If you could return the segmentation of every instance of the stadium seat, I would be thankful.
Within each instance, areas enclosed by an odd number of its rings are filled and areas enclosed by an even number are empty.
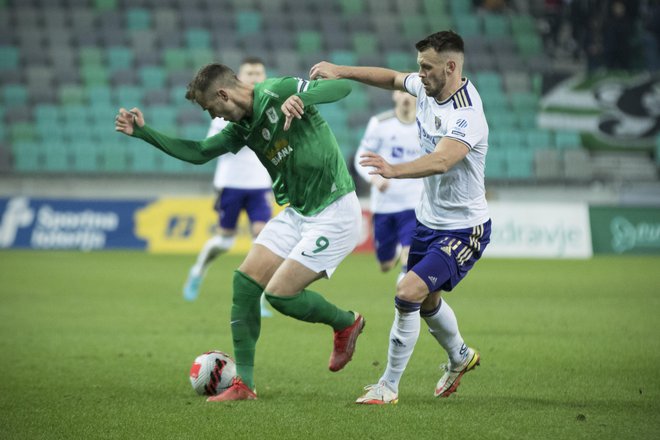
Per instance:
[[[2,103],[7,106],[12,106],[23,105],[27,104],[28,100],[28,93],[26,87],[20,84],[6,84],[2,86]]]
[[[130,159],[128,167],[131,171],[139,173],[153,173],[158,171],[160,167],[160,155],[163,155],[158,150],[148,145],[131,145],[128,149]],[[135,144],[135,142],[131,142],[131,144]]]
[[[479,16],[473,15],[459,15],[453,17],[457,28],[457,32],[463,37],[472,37],[481,35],[481,26]]]
[[[261,30],[262,20],[262,16],[260,12],[256,11],[241,10],[236,12],[236,25],[237,31],[240,36],[245,36],[258,34]]]
[[[20,123],[15,123],[9,126],[10,132],[10,140],[12,143],[23,142],[31,142],[35,141],[35,137],[36,133],[33,124],[29,122],[18,122]]]
[[[150,28],[151,24],[151,15],[149,10],[141,8],[131,8],[126,11],[126,24],[128,30],[137,30],[146,29]]]
[[[106,54],[107,64],[108,69],[112,71],[131,68],[133,65],[134,55],[133,51],[129,48],[120,46],[108,47]]]
[[[125,144],[109,142],[104,142],[99,145],[99,170],[108,173],[124,173],[128,171],[128,154],[127,150],[129,147]]]
[[[81,74],[84,84],[89,87],[92,86],[103,86],[109,84],[108,75],[108,70],[101,66],[83,66],[81,69]]]
[[[498,38],[510,35],[510,32],[508,18],[506,15],[489,13],[485,13],[483,17],[484,31],[485,36]]]
[[[404,37],[409,40],[415,42],[423,38],[429,34],[429,30],[427,26],[428,22],[424,16],[420,15],[411,14],[409,15],[404,15],[402,18],[402,25]]]
[[[534,20],[532,16],[524,14],[514,14],[510,16],[512,32],[516,35],[528,35],[536,33],[536,25]]]
[[[539,98],[535,94],[530,92],[531,93],[520,93],[512,94],[510,98],[513,109],[518,112],[531,112],[536,113],[538,110]]]
[[[330,52],[329,57],[330,61],[335,64],[342,65],[357,65],[358,58],[355,52],[352,51],[340,50]]]
[[[63,123],[73,125],[79,124],[83,125],[88,123],[89,108],[81,104],[67,106],[66,108],[62,113],[62,117]]]
[[[363,0],[339,0],[341,11],[343,16],[347,18],[353,17],[364,12],[365,9]]]
[[[301,55],[315,54],[321,52],[321,36],[319,32],[313,31],[302,31],[297,33],[297,49]]]
[[[557,131],[555,134],[555,144],[557,148],[562,149],[578,149],[582,147],[582,144],[580,135],[578,132],[570,131]]]
[[[446,0],[423,0],[423,11],[425,15],[437,18],[448,15],[448,9]]]
[[[412,71],[416,71],[416,59],[414,55],[409,52],[404,52],[395,51],[386,53],[386,66],[392,69],[403,72]]]
[[[359,55],[372,54],[377,52],[378,48],[378,43],[375,36],[373,34],[365,33],[357,33],[353,35],[353,47],[355,52],[359,57]]]
[[[507,172],[509,179],[530,180],[533,176],[533,167],[534,151],[523,148],[508,148],[506,152],[507,158]]]
[[[71,168],[69,150],[65,144],[51,144],[44,152],[44,171],[59,173],[67,171]]]
[[[60,107],[55,105],[49,104],[37,104],[34,108],[34,116],[36,124],[47,123],[57,124],[61,121],[60,117],[61,117]]]
[[[534,173],[537,180],[556,180],[562,178],[561,160],[559,152],[555,150],[544,148],[535,151],[534,156]]]
[[[185,33],[185,38],[186,46],[190,48],[197,49],[209,49],[211,46],[211,34],[205,29],[197,28],[187,29]]]
[[[466,15],[471,13],[472,9],[471,2],[463,0],[450,0],[449,4],[450,6],[451,13],[456,16],[457,15]]]
[[[173,48],[164,50],[163,59],[166,69],[170,71],[175,70],[185,69],[189,67],[189,62],[188,51],[185,49]]]
[[[33,172],[40,171],[43,167],[43,159],[42,150],[35,142],[19,142],[15,143],[12,143],[12,150],[14,161],[14,170],[22,172]]]
[[[103,85],[95,85],[86,88],[86,95],[90,104],[95,105],[112,105],[112,93],[110,87]]]
[[[109,10],[113,10],[117,9],[117,0],[93,0],[93,4],[95,9],[99,11]]]
[[[79,53],[79,60],[81,67],[90,66],[103,66],[103,55],[101,49],[97,47],[82,47]]]
[[[72,159],[72,170],[79,172],[94,172],[99,170],[99,165],[97,155],[97,150],[96,145],[85,141],[75,141],[71,143]]]
[[[506,151],[502,149],[500,145],[490,145],[488,151],[486,158],[485,173],[486,179],[505,179],[508,177],[507,170],[507,158]]]
[[[141,87],[135,86],[120,86],[116,88],[116,96],[115,101],[121,106],[127,108],[131,108],[135,106],[141,106],[144,95],[144,91]]]
[[[146,90],[164,88],[166,84],[167,75],[163,68],[159,66],[144,66],[139,69],[138,74],[140,78],[140,82]]]
[[[16,47],[10,46],[0,46],[0,69],[4,70],[5,69],[17,69],[19,66],[19,51]]]
[[[535,149],[533,150],[552,148],[554,144],[551,134],[552,133],[546,130],[536,129],[534,130],[529,130],[524,132],[525,142],[528,148]]]

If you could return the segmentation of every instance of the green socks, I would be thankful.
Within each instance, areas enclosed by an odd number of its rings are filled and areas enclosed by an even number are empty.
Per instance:
[[[266,298],[274,308],[283,314],[294,318],[300,320],[313,323],[323,323],[332,326],[334,330],[341,330],[353,324],[355,319],[354,313],[347,311],[343,311],[333,304],[328,302],[324,297],[317,293],[306,289],[296,295],[291,297],[281,297],[272,295],[266,292]]]
[[[237,374],[250,389],[254,389],[254,380],[253,376],[255,351],[256,343],[259,337],[261,321],[260,308],[260,299],[263,289],[254,279],[236,269],[233,279],[233,293],[231,315],[231,329],[237,370]]]

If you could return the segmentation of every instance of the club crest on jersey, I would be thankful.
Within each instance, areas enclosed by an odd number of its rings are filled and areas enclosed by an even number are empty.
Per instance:
[[[266,114],[270,122],[273,123],[273,124],[278,122],[279,118],[274,108],[273,107],[269,107],[266,111]]]
[[[436,130],[439,130],[441,126],[441,118],[437,116],[435,116],[435,126]]]
[[[271,135],[268,129],[267,128],[263,128],[261,133],[263,138],[267,141],[270,141],[271,137]]]

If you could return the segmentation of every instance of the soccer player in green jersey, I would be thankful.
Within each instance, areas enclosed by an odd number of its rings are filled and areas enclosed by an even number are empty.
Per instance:
[[[309,81],[291,77],[275,78],[253,85],[241,82],[230,68],[221,64],[210,64],[201,69],[189,85],[186,97],[201,106],[212,118],[221,117],[231,122],[218,134],[202,141],[183,140],[166,136],[147,125],[140,109],[121,109],[115,120],[116,131],[145,140],[169,155],[188,162],[200,164],[226,153],[235,153],[245,146],[253,150],[272,178],[277,204],[288,206],[266,224],[243,262],[234,273],[231,318],[231,326],[237,371],[231,387],[219,395],[210,397],[208,401],[256,400],[253,375],[255,348],[260,331],[260,297],[263,292],[272,306],[281,313],[306,322],[327,324],[334,329],[334,347],[329,363],[330,371],[339,371],[351,360],[357,338],[364,326],[364,320],[360,313],[342,310],[317,293],[306,288],[313,282],[331,275],[339,264],[357,245],[361,227],[361,210],[351,178],[332,132],[314,105],[335,101],[348,95],[351,89],[350,82],[325,80]]]

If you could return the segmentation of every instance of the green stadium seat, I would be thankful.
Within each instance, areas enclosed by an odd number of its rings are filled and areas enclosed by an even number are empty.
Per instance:
[[[73,160],[71,169],[77,172],[92,172],[100,170],[97,157],[97,150],[95,145],[84,141],[81,142],[75,141],[71,143],[72,157]]]
[[[513,112],[518,120],[518,125],[521,129],[526,130],[537,129],[537,124],[536,120],[537,118],[537,114],[536,110],[518,110]]]
[[[211,36],[208,30],[200,28],[192,28],[185,31],[185,39],[187,47],[192,48],[211,49]]]
[[[386,66],[391,69],[403,72],[417,71],[416,60],[415,55],[410,52],[391,51],[386,54]]]
[[[61,85],[58,91],[60,103],[65,106],[72,105],[81,104],[85,103],[86,99],[85,90],[80,86],[71,84]]]
[[[571,131],[557,131],[555,134],[555,144],[557,148],[562,149],[577,149],[582,147],[581,135],[577,132]]]
[[[75,125],[79,124],[83,125],[88,123],[89,108],[81,104],[74,105],[68,106],[62,112],[62,117],[63,123],[71,125]]]
[[[160,170],[165,173],[178,174],[184,174],[186,170],[186,163],[180,160],[170,156],[163,155],[163,157],[161,157]]]
[[[44,152],[44,171],[51,172],[64,172],[70,170],[70,159],[69,151],[66,144],[51,144]]]
[[[511,15],[510,19],[511,23],[512,32],[516,35],[528,35],[537,33],[536,26],[534,19],[532,16],[524,14],[517,15]]]
[[[144,95],[145,92],[143,88],[136,86],[120,86],[115,89],[116,91],[116,101],[120,107],[128,108],[129,109],[136,106],[141,106]]]
[[[145,109],[145,113],[148,114],[149,119],[153,125],[157,127],[172,126],[176,126],[177,112],[176,108],[172,106],[166,106],[153,106]]]
[[[28,92],[25,86],[18,84],[7,84],[2,86],[2,102],[6,107],[21,106],[26,105],[28,101]]]
[[[238,34],[242,36],[253,35],[257,34],[261,31],[262,17],[261,13],[257,11],[239,10],[236,14],[236,19],[237,29]]]
[[[92,102],[91,106],[89,109],[89,118],[95,130],[97,130],[102,133],[114,129],[113,123],[119,108],[120,107],[111,103]]]
[[[108,142],[100,144],[99,165],[99,169],[104,172],[109,173],[123,173],[128,171],[128,146],[124,144]]]
[[[126,23],[127,29],[132,31],[136,30],[140,30],[149,29],[151,25],[151,16],[150,12],[146,9],[140,8],[131,8],[126,11]]]
[[[486,110],[487,120],[490,130],[512,130],[517,128],[517,119],[516,115],[511,112],[507,111],[489,111],[490,109],[489,105],[484,104],[487,108]]]
[[[18,69],[19,65],[19,52],[18,48],[11,46],[0,46],[0,70],[13,70]]]
[[[107,69],[101,66],[81,66],[81,76],[86,86],[90,87],[88,86],[108,85],[108,73]]]
[[[451,13],[455,16],[467,15],[472,13],[472,8],[471,4],[472,2],[464,0],[450,0],[450,7]]]
[[[543,46],[542,41],[540,36],[536,34],[520,34],[515,38],[520,54],[527,58],[536,55],[543,53]]]
[[[110,87],[103,85],[95,85],[86,88],[86,95],[89,101],[92,106],[99,105],[112,105],[112,91]]]
[[[550,131],[538,129],[533,130],[524,131],[524,135],[527,147],[536,150],[541,149],[545,149],[553,147],[554,142]]]
[[[444,0],[423,0],[424,11],[426,15],[436,18],[449,15],[447,7],[447,2]],[[441,29],[440,27],[437,29]]]
[[[129,169],[134,172],[143,173],[154,173],[160,170],[160,156],[164,154],[150,145],[130,145],[128,151],[131,158],[129,162]],[[135,144],[135,142],[130,143]]]
[[[140,78],[140,81],[143,87],[148,90],[153,89],[160,89],[165,88],[166,84],[167,75],[165,71],[162,67],[158,66],[144,66],[139,69],[138,74]]]
[[[452,16],[448,14],[438,16],[438,15],[427,14],[423,17],[427,22],[427,27],[429,34],[435,32],[442,30],[455,29],[455,23]],[[423,36],[419,38],[420,40]]]
[[[196,140],[206,139],[207,135],[209,126],[208,124],[187,124],[182,126],[180,135],[185,139]]]
[[[367,33],[360,33],[362,32],[353,34],[353,43],[354,51],[359,55],[368,55],[377,53],[378,49],[378,42],[375,35]]]
[[[404,37],[407,39],[415,42],[423,38],[429,34],[427,24],[428,26],[428,21],[425,16],[420,15],[410,14],[402,17],[402,24]]]
[[[499,146],[489,147],[488,152],[486,157],[485,174],[486,179],[505,179],[508,177],[507,168],[507,158],[506,151]]]
[[[32,123],[28,122],[17,122],[9,126],[10,132],[10,140],[12,143],[21,142],[31,142],[35,141],[36,135],[35,127]]]
[[[358,59],[356,53],[352,51],[337,50],[330,52],[329,57],[330,61],[335,64],[342,65],[357,65],[357,61]]]
[[[217,60],[215,53],[209,48],[194,48],[189,50],[189,56],[192,66],[196,69],[200,68],[200,67],[213,62]]]
[[[14,161],[14,168],[16,171],[27,172],[33,172],[40,171],[42,168],[43,157],[42,152],[43,152],[39,145],[33,142],[17,142],[12,144],[12,150]]]
[[[521,149],[525,148],[524,138],[518,130],[498,130],[494,127],[489,135],[489,143],[502,150],[515,149]]]
[[[186,87],[179,86],[177,87],[172,87],[169,92],[170,102],[174,105],[180,106],[184,106],[188,107],[192,103],[185,98],[186,92]]]
[[[481,35],[481,26],[479,16],[473,15],[460,15],[455,17],[454,21],[458,32],[463,38],[476,37]]]
[[[510,31],[509,26],[508,17],[504,15],[488,13],[483,15],[484,25],[484,32],[485,36],[490,37],[504,37],[510,35]]]
[[[114,46],[107,49],[106,57],[107,59],[107,67],[112,71],[132,68],[134,59],[134,55],[133,51],[129,48],[121,46]]]
[[[101,49],[97,47],[86,46],[81,48],[79,54],[79,59],[81,67],[90,66],[103,66],[103,54]]]
[[[37,121],[36,126],[36,133],[38,138],[43,144],[47,144],[53,142],[64,142],[66,137],[63,125],[61,121]]]
[[[369,106],[369,99],[364,87],[358,84],[353,84],[351,93],[347,97],[340,101],[342,105],[343,105],[351,112],[366,110]]]
[[[61,114],[60,107],[50,104],[37,104],[34,108],[34,118],[37,124],[44,123],[51,123],[56,124],[60,122],[61,118]]]
[[[500,73],[493,71],[482,71],[474,74],[474,83],[481,95],[482,94],[494,93],[503,91],[503,81],[502,76]]]
[[[510,98],[511,104],[513,109],[517,112],[532,112],[536,113],[538,111],[539,99],[535,94],[530,92],[531,93],[520,93],[512,94]]]
[[[321,33],[314,31],[300,31],[297,35],[297,48],[301,55],[318,54],[321,50]]]
[[[510,114],[510,118],[516,119],[515,114],[509,112],[509,106],[508,99],[506,95],[500,91],[495,91],[486,89],[480,94],[485,108],[487,112],[487,118],[490,118],[495,112],[499,113],[504,112]]]
[[[95,10],[101,11],[116,10],[117,8],[117,0],[93,0],[93,5]]]
[[[352,17],[361,14],[364,10],[364,4],[363,0],[339,0],[341,11],[344,17]]]
[[[508,177],[512,179],[528,180],[533,178],[533,167],[534,151],[529,149],[519,148],[510,148],[506,150],[507,160]]]
[[[166,49],[163,55],[163,59],[166,69],[170,71],[177,70],[183,70],[189,68],[189,60],[188,51],[185,49],[173,48],[169,48],[171,49]]]

